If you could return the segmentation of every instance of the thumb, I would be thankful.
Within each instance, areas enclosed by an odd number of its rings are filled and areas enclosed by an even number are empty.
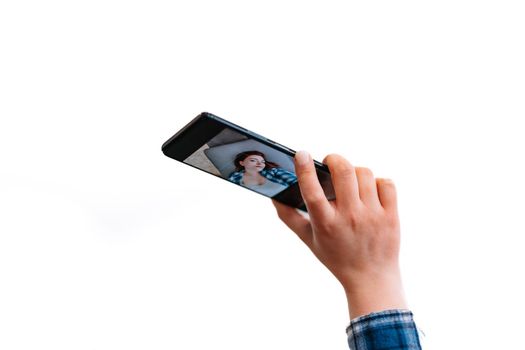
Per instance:
[[[278,216],[291,230],[295,232],[302,241],[309,247],[312,240],[312,228],[309,220],[301,215],[295,208],[289,206],[272,199],[272,202],[276,209]]]

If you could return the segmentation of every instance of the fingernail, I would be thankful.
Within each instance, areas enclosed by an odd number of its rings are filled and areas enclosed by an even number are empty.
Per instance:
[[[295,158],[297,165],[305,165],[309,162],[310,158],[310,156],[308,152],[303,150],[296,152]]]

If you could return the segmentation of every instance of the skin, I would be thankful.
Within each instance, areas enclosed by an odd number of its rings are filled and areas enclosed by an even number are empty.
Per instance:
[[[309,218],[300,214],[296,209],[272,200],[279,217],[310,249],[319,260],[327,267],[343,286],[347,298],[349,313],[351,319],[374,312],[390,309],[407,309],[402,284],[399,262],[400,234],[396,191],[394,183],[390,179],[375,178],[371,170],[363,167],[355,167],[339,154],[330,154],[324,158],[323,163],[329,167],[337,200],[327,201],[317,177],[313,161],[310,155],[305,152],[306,159],[304,164],[300,160],[302,152],[298,152],[295,157],[295,166],[301,193],[307,207]]]
[[[243,160],[238,163],[245,168],[245,173],[243,176],[243,180],[244,184],[248,185],[252,185],[256,184],[260,185],[265,184],[266,178],[259,174],[260,171],[264,169],[265,165],[265,161],[263,157],[258,155],[250,155]]]

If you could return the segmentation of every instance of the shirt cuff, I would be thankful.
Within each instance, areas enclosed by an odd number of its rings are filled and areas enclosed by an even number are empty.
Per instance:
[[[351,350],[384,349],[421,349],[418,331],[413,319],[413,314],[410,310],[400,309],[393,309],[372,313],[358,317],[352,320],[346,330],[349,345]]]

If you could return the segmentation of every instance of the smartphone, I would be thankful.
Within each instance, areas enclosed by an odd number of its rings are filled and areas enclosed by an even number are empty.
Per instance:
[[[210,113],[204,112],[196,117],[162,145],[162,151],[166,156],[244,188],[306,212],[307,208],[301,195],[293,160],[296,152],[289,148]],[[314,160],[318,178],[328,200],[335,200],[335,194],[332,184],[330,173],[326,165]]]

